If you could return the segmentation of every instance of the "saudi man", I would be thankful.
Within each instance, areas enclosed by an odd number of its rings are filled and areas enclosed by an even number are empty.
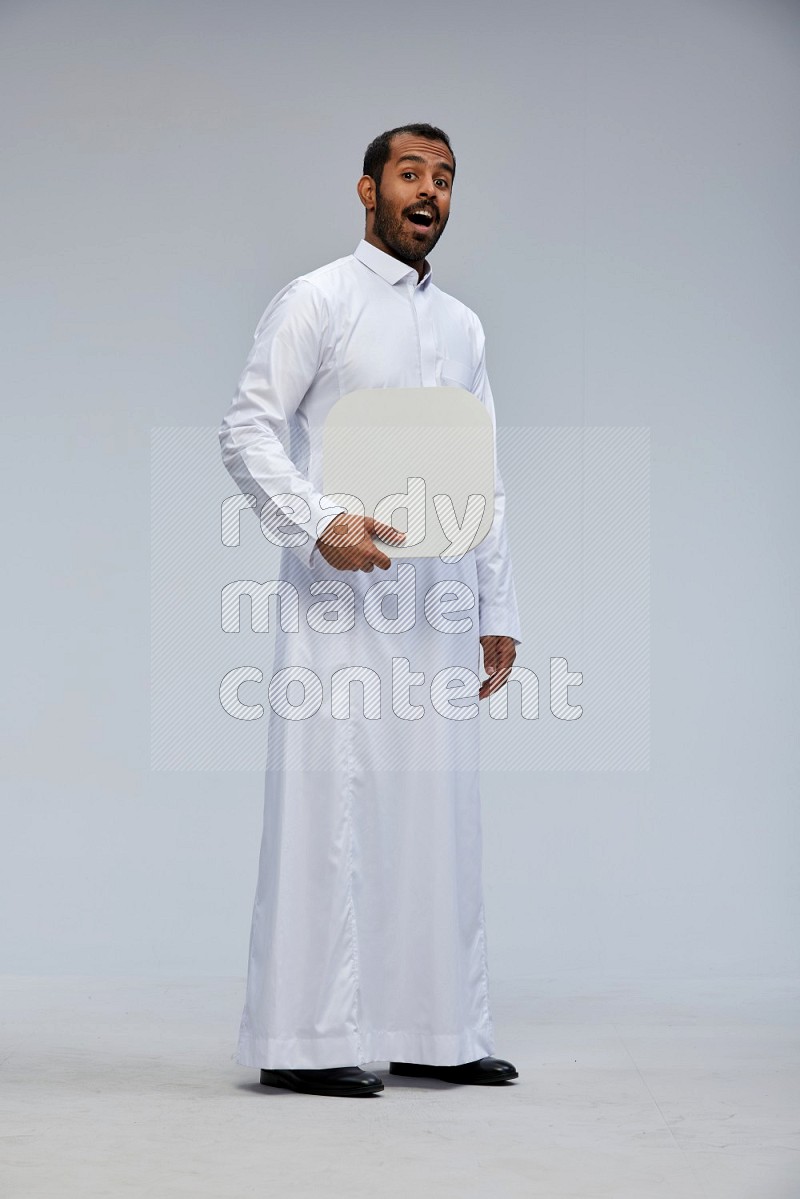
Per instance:
[[[369,145],[356,191],[365,210],[365,233],[353,252],[296,278],[279,291],[262,315],[234,399],[219,431],[223,463],[263,523],[282,538],[280,609],[270,701],[263,829],[237,1062],[261,1070],[262,1084],[324,1095],[371,1095],[383,1089],[383,1080],[364,1065],[388,1061],[390,1073],[490,1085],[518,1077],[513,1064],[494,1056],[482,890],[478,738],[478,702],[505,685],[521,638],[505,522],[505,494],[494,451],[494,516],[488,534],[455,562],[436,557],[391,559],[380,546],[402,546],[404,531],[336,503],[323,492],[323,426],[336,401],[358,389],[460,387],[479,399],[496,425],[481,322],[472,310],[433,283],[428,258],[448,223],[456,163],[447,134],[433,125],[413,124],[384,132]],[[461,684],[457,703],[444,680]]]

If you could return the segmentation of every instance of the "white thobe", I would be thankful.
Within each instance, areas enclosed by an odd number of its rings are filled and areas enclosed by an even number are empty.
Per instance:
[[[389,1060],[455,1065],[493,1053],[481,869],[477,682],[471,691],[465,675],[481,673],[479,636],[521,636],[505,522],[505,494],[495,452],[495,513],[489,535],[456,563],[439,559],[395,559],[390,570],[340,571],[329,565],[314,544],[325,525],[344,508],[323,502],[322,429],[329,410],[344,394],[363,389],[459,386],[478,396],[496,420],[486,368],[484,330],[475,312],[433,284],[429,265],[421,281],[413,269],[362,239],[353,253],[292,280],[269,303],[254,333],[252,349],[219,432],[223,462],[243,494],[253,495],[262,520],[283,513],[275,523],[284,533],[308,534],[305,543],[282,548],[280,579],[292,585],[300,598],[298,628],[277,628],[273,681],[286,666],[312,671],[322,683],[322,700],[303,684],[289,713],[278,688],[269,715],[264,821],[249,949],[249,967],[236,1059],[242,1065],[262,1068],[322,1068]],[[400,563],[414,567],[415,598],[410,613],[398,597],[399,631],[376,631],[365,615],[364,596],[377,581],[398,580]],[[440,620],[431,624],[425,596],[439,582],[439,593],[461,596],[464,606],[446,632]],[[345,687],[347,710],[332,695],[335,670],[362,667],[363,683]],[[431,678],[450,669],[463,688],[447,709],[446,685],[435,704]],[[344,603],[349,622],[340,620],[333,633],[321,613],[324,604]],[[447,593],[447,582],[464,583],[477,602],[471,609],[464,589]],[[404,690],[393,673],[398,661],[413,685]]]

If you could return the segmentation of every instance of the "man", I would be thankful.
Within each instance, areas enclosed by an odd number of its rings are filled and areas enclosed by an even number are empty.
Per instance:
[[[361,1064],[388,1059],[391,1073],[429,1076],[469,1084],[502,1082],[518,1076],[512,1064],[493,1056],[481,875],[481,834],[475,692],[470,713],[449,720],[416,696],[440,669],[479,674],[480,645],[487,675],[476,694],[479,701],[506,683],[521,636],[505,526],[505,497],[495,455],[495,514],[489,534],[455,564],[437,558],[398,560],[386,589],[399,594],[414,575],[414,597],[397,603],[409,619],[380,624],[375,615],[373,568],[390,571],[392,562],[375,541],[401,545],[403,532],[322,499],[322,431],[326,416],[340,397],[361,388],[462,387],[479,397],[495,420],[481,322],[471,310],[433,284],[428,258],[448,222],[456,163],[447,134],[432,125],[414,124],[387,131],[369,145],[356,191],[366,211],[365,234],[353,253],[292,280],[274,297],[259,322],[237,392],[219,431],[223,462],[243,493],[255,496],[262,522],[285,535],[280,581],[295,588],[302,608],[298,624],[277,631],[275,689],[269,725],[263,832],[237,1061],[261,1069],[261,1083],[315,1094],[364,1095],[383,1090],[382,1080]],[[346,713],[317,703],[337,672],[351,668],[363,683],[363,704]],[[431,627],[426,595],[459,594],[469,614],[444,632]],[[302,683],[303,702],[294,708],[277,684],[291,668]],[[327,626],[321,605],[338,604],[348,617],[343,628]],[[392,711],[373,707],[389,694]]]

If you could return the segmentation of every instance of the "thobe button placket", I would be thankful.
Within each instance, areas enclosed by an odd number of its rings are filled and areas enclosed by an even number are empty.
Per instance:
[[[424,386],[424,368],[422,348],[422,337],[420,315],[416,301],[415,287],[418,277],[415,272],[411,272],[402,278],[411,310],[420,386]]]
[[[424,287],[420,285],[415,288],[414,299],[420,338],[421,386],[436,386],[436,346],[434,324],[430,314],[430,297],[429,284]]]

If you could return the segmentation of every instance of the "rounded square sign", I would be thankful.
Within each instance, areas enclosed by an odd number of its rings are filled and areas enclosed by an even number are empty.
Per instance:
[[[390,558],[429,557],[458,558],[481,542],[490,530],[494,515],[494,437],[490,413],[476,396],[460,387],[435,387],[362,389],[343,396],[329,411],[323,429],[323,488],[325,495],[350,512],[370,515],[407,533],[402,545],[394,545],[374,538]]]

